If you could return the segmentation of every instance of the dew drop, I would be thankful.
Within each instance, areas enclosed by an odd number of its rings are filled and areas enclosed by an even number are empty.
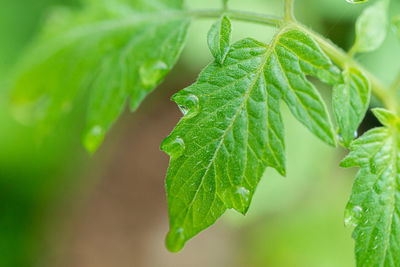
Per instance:
[[[181,105],[178,105],[178,106],[180,110],[184,116],[191,110],[185,106]]]
[[[178,157],[183,153],[185,149],[185,145],[183,139],[179,137],[174,137],[170,136],[163,140],[163,141],[161,145],[161,150],[162,150],[167,153],[170,157]]]
[[[188,95],[179,95],[179,94],[175,96],[174,95],[173,99],[178,105],[183,115],[187,117],[187,118],[196,116],[199,112],[200,110],[199,101],[198,97],[192,94]]]
[[[235,193],[240,195],[247,203],[248,199],[249,201],[250,191],[244,187],[238,187]]]
[[[151,87],[155,85],[161,78],[168,68],[168,65],[164,62],[160,60],[155,60],[157,61],[148,61],[146,62],[140,67],[139,72],[141,82],[143,86],[147,87]]]
[[[369,0],[345,0],[349,3],[354,4],[358,4],[367,2]]]
[[[30,99],[25,99],[24,97],[20,98],[17,95],[16,99],[12,99],[11,111],[14,118],[19,122],[25,125],[32,125],[45,118],[48,113],[49,107],[52,101],[51,96],[44,94],[32,102]]]
[[[354,131],[354,136],[353,134],[354,138],[356,138],[358,137],[358,131],[356,131],[358,130]]]
[[[346,209],[345,214],[345,224],[347,227],[351,226],[356,227],[358,224],[362,216],[363,210],[361,206],[355,205],[357,206],[350,207]]]
[[[96,125],[94,126],[88,130],[84,137],[83,143],[87,150],[92,153],[99,147],[102,142],[104,138],[105,132],[103,128],[99,125]]]
[[[166,238],[166,246],[169,251],[174,252],[179,252],[183,247],[185,243],[185,239],[184,230],[183,228],[179,228],[176,230],[170,230]]]

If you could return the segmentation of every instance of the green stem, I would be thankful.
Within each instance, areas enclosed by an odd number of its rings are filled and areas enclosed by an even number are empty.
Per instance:
[[[400,73],[399,73],[396,78],[391,87],[390,86],[390,91],[394,93],[395,94],[397,94],[397,92],[400,88]]]
[[[228,0],[222,0],[223,2],[223,9],[224,11],[228,10]]]
[[[285,0],[284,15],[285,22],[286,21],[294,21],[294,0]]]
[[[391,98],[393,103],[393,106],[398,110],[394,110],[397,111],[399,110],[398,97],[398,91],[400,88],[400,72],[395,79],[395,80],[391,86],[389,92]]]
[[[378,97],[385,106],[393,111],[396,111],[397,105],[387,89],[385,87],[380,81],[380,80],[362,66],[343,50],[339,47],[319,34],[315,32],[300,24],[294,25],[294,26],[311,35],[314,39],[333,61],[342,68],[348,67],[352,67],[360,70],[363,74],[367,76],[370,81],[373,94]]]
[[[218,10],[206,9],[202,10],[197,10],[189,11],[187,14],[196,18],[219,18],[223,13],[232,19],[240,21],[255,23],[270,26],[277,27],[282,25],[283,21],[281,18],[275,16],[267,15],[263,15],[250,12],[246,12],[231,10]]]
[[[293,4],[293,0],[285,0],[285,20],[274,16],[231,10],[199,10],[189,11],[189,15],[198,18],[219,18],[223,13],[235,20],[261,24],[269,26],[278,27],[282,26],[283,24],[287,24],[299,29],[311,35],[314,39],[335,63],[342,68],[348,67],[352,67],[357,69],[364,73],[371,82],[372,93],[381,101],[386,108],[396,112],[398,108],[398,105],[396,100],[380,81],[380,80],[362,66],[342,49],[318,33],[299,23],[293,21],[293,13],[290,15],[290,21],[287,21],[286,16],[289,16],[287,12],[292,12]],[[398,82],[400,83],[400,77]]]

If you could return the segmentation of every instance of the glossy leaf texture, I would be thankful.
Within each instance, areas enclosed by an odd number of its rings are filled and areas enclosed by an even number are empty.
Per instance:
[[[146,95],[156,87],[175,64],[184,44],[189,20],[181,16],[182,0],[156,0],[152,1],[136,0],[132,1],[124,0],[104,0],[100,1],[86,0],[83,10],[75,11],[60,9],[55,12],[44,28],[42,34],[31,47],[16,73],[12,97],[14,108],[18,117],[27,122],[40,121],[43,125],[51,127],[72,110],[84,98],[89,97],[86,114],[87,120],[83,136],[83,143],[90,152],[94,152],[101,143],[107,131],[123,110],[129,98],[131,110],[135,110]]]
[[[341,166],[346,167],[359,166],[360,170],[357,174],[350,199],[347,205],[345,220],[346,224],[355,227],[353,234],[355,241],[355,250],[357,266],[399,266],[400,260],[400,137],[399,118],[389,111],[382,109],[374,109],[374,113],[384,126],[370,130],[351,144],[351,153],[342,161]]]
[[[387,28],[387,14],[388,0],[380,0],[365,9],[358,19],[356,23],[356,39],[354,47],[354,52],[369,52],[375,50],[380,47],[384,40],[385,40]]]
[[[171,158],[166,180],[166,185],[169,209],[170,229],[166,242],[170,251],[179,251],[187,240],[215,222],[227,209],[234,209],[245,214],[248,208],[259,180],[267,166],[272,167],[285,176],[285,149],[283,127],[280,111],[281,99],[286,103],[294,116],[319,138],[330,145],[335,145],[335,138],[325,105],[318,92],[308,80],[306,75],[317,77],[326,83],[335,83],[339,78],[339,71],[311,38],[298,30],[285,28],[280,30],[269,45],[250,39],[244,39],[233,44],[223,64],[212,63],[203,70],[196,83],[176,94],[173,99],[183,110],[184,116],[170,135],[163,142],[161,147]]]
[[[369,105],[371,90],[370,82],[360,71],[351,68],[343,72],[343,83],[336,84],[333,91],[333,108],[339,130],[338,131],[344,146],[348,147],[350,143],[357,135],[357,129],[364,117]]]
[[[210,50],[216,61],[220,64],[222,64],[229,50],[230,43],[231,39],[231,22],[227,16],[223,16],[216,22],[212,26],[208,33],[208,45]]]

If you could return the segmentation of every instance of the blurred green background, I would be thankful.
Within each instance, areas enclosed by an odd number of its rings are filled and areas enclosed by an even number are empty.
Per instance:
[[[206,35],[212,20],[200,20],[193,24],[189,33],[188,44],[178,65],[156,92],[150,95],[135,114],[124,114],[107,137],[106,142],[94,156],[90,157],[81,146],[82,115],[79,108],[51,135],[44,140],[37,139],[35,125],[20,125],[9,116],[8,93],[5,89],[0,90],[0,266],[86,266],[266,266],[303,267],[354,266],[351,232],[343,226],[343,213],[355,170],[342,170],[337,166],[346,151],[327,147],[311,135],[284,111],[287,143],[288,175],[284,179],[271,169],[267,170],[257,191],[248,215],[244,217],[229,211],[217,224],[193,239],[180,254],[169,254],[164,247],[164,236],[168,229],[167,210],[163,185],[169,158],[159,150],[159,143],[172,129],[181,116],[176,106],[168,99],[173,93],[194,81],[197,74],[211,59],[206,43]],[[62,5],[79,7],[79,0],[2,0],[0,10],[0,88],[6,88],[10,71],[17,60],[24,55],[24,49],[30,42],[53,7]],[[343,0],[297,0],[296,11],[298,19],[328,37],[346,50],[351,46],[354,36],[354,22],[364,5],[352,5]],[[385,83],[389,84],[400,67],[400,47],[392,30],[378,52],[358,56],[359,60]],[[280,15],[282,4],[280,0],[230,0],[232,8]],[[234,22],[234,40],[249,36],[267,42],[274,30],[256,25]],[[188,8],[206,8],[219,7],[219,0],[187,0]],[[392,1],[391,14],[400,13],[400,2]],[[374,120],[367,118],[361,128],[366,129],[374,126]],[[330,89],[321,88],[323,94],[329,99]]]

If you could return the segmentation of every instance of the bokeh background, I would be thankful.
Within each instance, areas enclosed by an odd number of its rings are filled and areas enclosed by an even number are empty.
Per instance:
[[[172,94],[193,82],[199,72],[211,59],[206,43],[206,35],[212,20],[196,21],[191,27],[187,46],[179,63],[158,89],[147,98],[135,114],[126,112],[113,127],[104,144],[94,156],[89,156],[80,145],[84,105],[76,110],[54,133],[42,140],[37,137],[35,126],[18,124],[11,116],[9,110],[7,83],[8,75],[53,8],[60,5],[80,7],[80,0],[0,0],[0,266],[8,267],[53,266],[95,267],[118,266],[222,266],[323,267],[354,266],[351,230],[344,227],[343,212],[350,190],[355,170],[342,170],[337,165],[346,153],[343,149],[333,149],[323,144],[296,122],[284,107],[288,162],[288,176],[283,178],[271,169],[267,170],[257,191],[248,215],[244,217],[232,211],[223,216],[216,224],[188,242],[183,251],[173,255],[164,248],[164,237],[169,228],[164,183],[165,174],[169,158],[159,150],[159,145],[182,116],[175,104],[169,100]],[[320,32],[345,49],[350,47],[354,38],[354,21],[365,5],[352,5],[343,0],[297,0],[296,15],[300,21]],[[400,46],[393,31],[389,30],[388,38],[378,52],[358,56],[359,60],[386,83],[390,83],[400,66]],[[280,0],[229,0],[233,8],[274,14],[278,15],[282,13]],[[274,32],[268,28],[250,24],[234,22],[234,40],[249,36],[268,42]],[[189,8],[206,8],[219,7],[219,0],[187,0]],[[374,127],[376,123],[369,114],[358,132]],[[400,2],[392,1],[391,14],[400,13]],[[325,98],[329,101],[330,89],[319,85]]]

